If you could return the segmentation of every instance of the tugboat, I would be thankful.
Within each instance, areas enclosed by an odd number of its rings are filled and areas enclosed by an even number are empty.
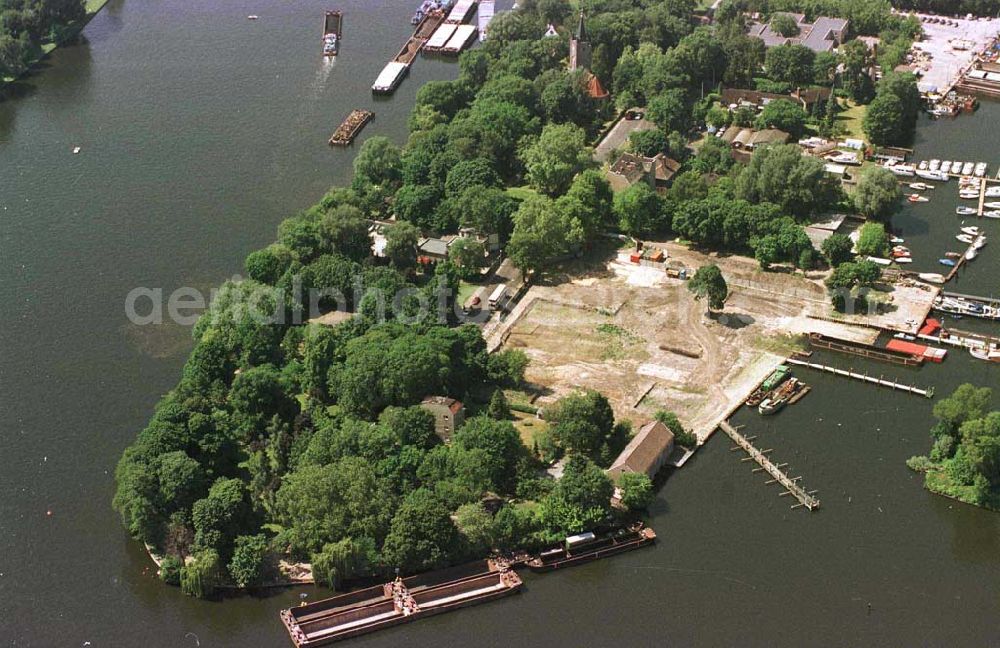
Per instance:
[[[655,543],[656,533],[650,528],[640,523],[598,537],[593,531],[569,536],[561,544],[543,551],[536,557],[526,562],[530,570],[537,572],[545,572],[580,564]]]
[[[327,11],[325,15],[323,42],[323,57],[329,57],[336,56],[339,52],[339,45],[341,36],[342,20],[342,13],[339,11]]]
[[[791,378],[769,396],[762,401],[758,407],[758,412],[762,415],[769,415],[777,413],[787,405],[791,398],[797,394],[804,386],[797,378]]]

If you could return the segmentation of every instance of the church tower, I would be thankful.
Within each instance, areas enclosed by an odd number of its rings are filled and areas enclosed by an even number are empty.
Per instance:
[[[592,61],[592,53],[590,44],[588,40],[585,28],[584,14],[581,10],[579,17],[579,22],[575,35],[570,39],[569,71],[576,71],[582,69],[589,69]]]

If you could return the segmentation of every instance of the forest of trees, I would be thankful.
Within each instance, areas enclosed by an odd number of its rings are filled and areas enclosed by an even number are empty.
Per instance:
[[[929,456],[912,457],[907,463],[912,468],[926,473],[926,485],[931,491],[954,497],[963,501],[1000,510],[1000,411],[991,410],[992,390],[966,383],[958,387],[952,395],[937,402],[932,410],[937,422],[931,430],[933,445]]]
[[[37,57],[42,45],[49,42],[59,43],[75,32],[71,24],[84,18],[86,12],[83,0],[0,0],[0,79],[8,76],[15,77],[24,73],[30,61]]]

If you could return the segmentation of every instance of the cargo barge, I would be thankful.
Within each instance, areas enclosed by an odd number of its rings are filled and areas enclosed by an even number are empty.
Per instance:
[[[336,56],[339,52],[340,43],[342,32],[342,13],[339,11],[327,11],[325,15],[323,37],[323,57],[329,57]]]
[[[525,563],[534,572],[545,572],[573,566],[649,545],[655,542],[656,533],[650,528],[638,524],[632,527],[600,536],[590,532],[567,537],[563,544],[544,551]]]
[[[446,15],[440,10],[431,10],[421,18],[413,34],[395,57],[385,66],[376,79],[372,86],[372,92],[376,94],[390,94],[395,90],[409,71],[410,67],[429,39],[444,21]]]
[[[338,127],[330,138],[328,143],[332,146],[346,146],[350,145],[358,134],[374,116],[374,112],[365,110],[356,110],[352,111]]]
[[[364,589],[281,611],[280,617],[294,645],[298,648],[313,648],[418,619],[497,599],[518,592],[523,584],[520,578],[504,561],[488,560],[406,579],[398,578],[383,585]]]
[[[812,332],[809,337],[810,345],[814,347],[868,358],[905,366],[920,366],[926,359],[922,351],[916,353],[905,349],[887,345],[884,349],[871,345],[843,340]]]
[[[747,406],[756,407],[763,401],[768,394],[780,385],[791,376],[791,370],[787,365],[781,364],[750,394],[746,401]]]

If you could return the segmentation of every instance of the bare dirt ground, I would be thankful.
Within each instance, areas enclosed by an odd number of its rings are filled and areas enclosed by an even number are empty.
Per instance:
[[[1000,19],[978,19],[948,18],[959,26],[930,22],[926,20],[929,16],[917,14],[923,21],[924,39],[913,46],[931,58],[918,63],[922,71],[921,87],[935,87],[942,91],[951,86],[971,63],[976,53],[981,51],[1000,31]],[[967,41],[967,49],[954,49],[953,44],[960,41]]]
[[[660,409],[673,410],[703,441],[769,372],[793,351],[802,348],[801,334],[817,331],[865,342],[872,342],[876,332],[811,318],[810,313],[827,311],[829,303],[821,284],[798,275],[761,272],[752,260],[738,257],[712,258],[673,244],[660,244],[677,260],[692,268],[711,262],[720,264],[730,286],[730,297],[722,314],[709,316],[704,302],[695,301],[684,281],[668,278],[662,270],[634,265],[614,255],[598,266],[568,268],[565,275],[534,286],[495,332],[490,344],[523,349],[532,360],[526,375],[539,395],[536,403],[543,406],[578,388],[593,388],[607,395],[617,416],[641,425]]]

